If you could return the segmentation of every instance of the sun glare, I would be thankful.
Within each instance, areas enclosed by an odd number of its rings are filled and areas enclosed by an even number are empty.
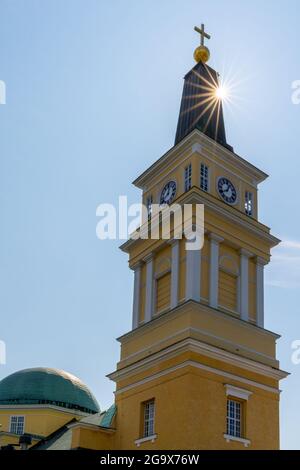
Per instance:
[[[220,86],[215,90],[215,94],[217,98],[222,100],[227,98],[228,96],[228,91],[224,86]]]

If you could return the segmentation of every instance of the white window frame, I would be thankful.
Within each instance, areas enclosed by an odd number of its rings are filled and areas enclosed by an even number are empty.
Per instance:
[[[24,434],[25,430],[25,416],[23,415],[13,415],[11,416],[10,417],[10,426],[9,428],[11,433],[15,434],[20,435]],[[17,432],[19,427],[19,422],[20,418],[22,421],[22,432]],[[13,425],[14,426],[16,427],[15,431],[12,430]],[[15,424],[14,422],[13,424],[13,420],[16,420]]]
[[[243,403],[231,397],[227,397],[227,403],[226,426],[226,434],[233,437],[238,438],[242,438],[243,432]]]
[[[253,216],[254,205],[254,201],[253,192],[246,190],[245,193],[245,202],[244,200],[245,206],[245,211],[246,215],[251,216]]]
[[[200,165],[200,189],[206,192],[208,192],[210,187],[210,177],[208,164],[207,166],[206,163],[202,162]],[[202,172],[203,167],[206,174],[207,175],[203,175]]]
[[[154,430],[155,422],[155,401],[156,400],[152,399],[148,401],[143,403],[143,438],[149,438],[155,435],[155,428]]]
[[[224,384],[227,399],[228,400],[236,401],[240,400],[243,408],[241,412],[241,424],[243,419],[242,414],[244,413],[245,405],[249,398],[254,392],[234,386],[230,384]],[[241,428],[241,438],[233,435],[228,434],[227,422],[226,423],[226,431],[227,431],[224,435],[224,437],[227,442],[234,441],[242,443],[247,448],[251,443],[251,441],[242,436],[242,434],[246,430]],[[228,414],[226,410],[226,420],[227,420]],[[227,407],[227,401],[226,402]]]
[[[192,186],[192,163],[190,163],[185,167],[184,172],[184,191],[186,192],[190,190]]]

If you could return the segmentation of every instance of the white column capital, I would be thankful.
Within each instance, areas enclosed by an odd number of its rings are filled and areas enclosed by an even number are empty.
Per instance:
[[[154,256],[153,253],[151,253],[147,255],[142,259],[144,260],[141,260],[147,264],[152,261],[153,261]]]
[[[142,268],[143,264],[143,261],[139,261],[135,263],[130,266],[130,269],[133,271],[135,271],[141,268]]]
[[[177,245],[179,243],[180,239],[172,238],[174,239],[170,239],[168,242],[168,243],[170,246]]]
[[[264,258],[258,257],[256,259],[256,264],[260,266],[265,266],[268,264],[268,260],[267,262]]]
[[[245,257],[248,258],[250,258],[254,256],[252,252],[248,251],[247,249],[241,248],[240,250],[240,254]]]
[[[224,240],[225,239],[220,236],[214,233],[210,232],[209,234],[209,238],[211,242],[220,243],[222,243]]]

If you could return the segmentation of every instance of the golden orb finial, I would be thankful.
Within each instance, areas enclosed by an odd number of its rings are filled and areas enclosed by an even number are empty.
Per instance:
[[[194,52],[194,58],[197,63],[201,61],[205,63],[209,60],[210,56],[210,52],[208,48],[205,46],[200,46],[196,48]]]
[[[200,46],[197,47],[194,52],[194,58],[197,63],[201,61],[205,63],[209,60],[210,56],[210,54],[209,50],[204,44],[204,38],[210,39],[210,35],[205,32],[205,29],[204,24],[201,24],[201,29],[195,26],[194,30],[200,34]]]

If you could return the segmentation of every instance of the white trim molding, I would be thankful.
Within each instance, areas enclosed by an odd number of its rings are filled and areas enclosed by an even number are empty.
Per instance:
[[[145,189],[149,184],[155,173],[162,172],[171,165],[174,169],[174,161],[187,154],[187,152],[192,153],[199,153],[207,155],[212,148],[213,143],[213,149],[219,158],[225,160],[232,166],[239,169],[243,172],[246,171],[256,184],[265,180],[269,176],[257,168],[249,162],[219,144],[199,130],[195,129],[179,143],[168,151],[153,164],[137,178],[133,182],[134,185],[141,189]]]
[[[46,404],[23,404],[25,405],[20,404],[16,405],[17,404],[10,404],[8,405],[0,405],[0,410],[21,410],[50,409],[57,410],[61,413],[63,413],[81,416],[83,417],[88,416],[88,414],[78,410],[65,408],[54,405]]]
[[[228,364],[242,368],[252,372],[278,380],[285,378],[290,374],[284,371],[251,359],[246,358],[200,341],[192,338],[187,338],[170,346],[141,360],[117,370],[106,376],[114,381],[121,380],[137,374],[157,365],[161,362],[161,358],[168,359],[175,357],[181,353],[192,352],[203,354],[211,358],[223,361]],[[279,390],[272,387],[264,388],[270,391]],[[248,381],[247,383],[254,384],[259,382]],[[241,376],[233,376],[236,378]]]
[[[108,434],[112,434],[116,432],[116,429],[112,428],[101,427],[101,424],[99,425],[91,423],[84,422],[80,420],[70,424],[66,424],[66,426],[68,429],[72,429],[79,428],[88,429],[96,431],[100,431],[105,433]]]
[[[157,373],[149,375],[143,379],[132,383],[119,389],[114,392],[115,396],[117,396],[123,393],[131,390],[155,380],[182,369],[188,367],[193,367],[200,370],[220,376],[229,380],[234,380],[241,383],[252,386],[265,391],[278,395],[280,394],[281,390],[263,384],[249,379],[246,379],[240,376],[223,371],[225,370],[218,369],[190,360],[188,360],[177,365],[169,368]]]
[[[246,447],[250,447],[248,446],[251,445],[251,441],[249,439],[241,438],[229,435],[230,434],[224,434],[223,436],[227,443],[229,443],[231,441],[239,442],[243,444],[245,448]]]
[[[147,442],[151,441],[153,444],[154,442],[157,438],[157,434],[155,434],[150,436],[149,436],[135,440],[135,443],[137,447],[140,447],[141,444]]]
[[[253,394],[253,392],[243,389],[237,387],[229,384],[224,384],[224,386],[226,390],[226,396],[229,396],[241,399],[247,401],[249,397]]]

